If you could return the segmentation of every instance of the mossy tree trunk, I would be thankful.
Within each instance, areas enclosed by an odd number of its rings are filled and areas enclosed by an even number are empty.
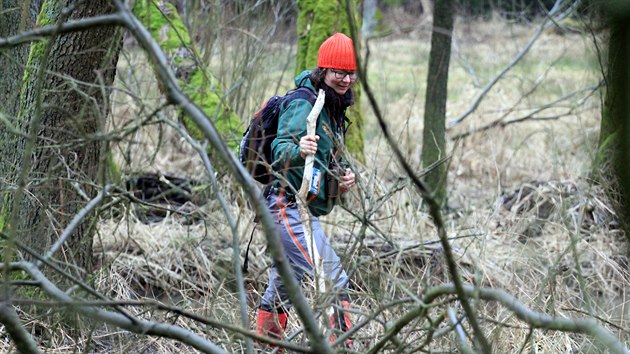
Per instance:
[[[201,63],[193,42],[187,28],[173,5],[166,1],[154,1],[140,0],[135,3],[133,11],[158,43],[170,62],[179,84],[184,92],[211,118],[213,123],[222,134],[229,147],[235,150],[238,146],[244,130],[241,120],[230,108],[223,98],[222,89],[219,82]],[[181,117],[190,135],[199,140],[203,140],[204,136],[198,128],[186,117]]]
[[[611,172],[610,166],[612,162],[611,158],[619,148],[620,141],[619,138],[620,130],[626,118],[622,116],[625,102],[628,98],[627,93],[624,91],[628,86],[620,72],[623,72],[623,66],[628,64],[624,62],[625,38],[626,33],[622,27],[618,25],[617,16],[610,13],[608,17],[610,21],[609,41],[607,55],[607,63],[605,75],[606,87],[604,102],[602,108],[602,119],[600,125],[600,133],[598,150],[593,167],[596,175],[602,173],[605,175]],[[614,0],[609,2],[614,5]]]
[[[11,121],[17,116],[19,108],[19,100],[24,69],[28,57],[30,45],[24,44],[8,49],[0,50],[0,103],[0,118],[4,117],[4,120]],[[36,13],[39,1],[26,2],[15,0],[0,0],[0,11],[1,15],[0,26],[0,39],[15,35],[21,31],[31,29],[35,21],[35,16],[31,14]],[[0,183],[0,230],[2,230],[7,209],[2,206],[9,201],[10,186],[5,183]],[[0,123],[0,151],[7,151],[6,143],[10,138],[11,133],[4,123]],[[0,159],[0,171],[4,171],[9,159]],[[4,177],[0,174],[0,180]]]
[[[454,20],[454,0],[449,0],[434,0],[433,25],[425,101],[425,107],[422,152],[422,163],[425,168],[432,167],[425,178],[425,182],[432,191],[438,205],[445,206],[447,202],[447,164],[439,162],[446,157],[445,130],[445,122],[447,95],[447,88],[451,49],[451,38]]]
[[[335,33],[340,32],[350,36],[350,25],[346,9],[346,0],[298,0],[297,4],[299,13],[297,22],[298,40],[296,71],[298,73],[304,70],[316,67],[319,47],[327,38]],[[361,113],[360,96],[361,91],[359,85],[355,85],[353,89],[356,96],[356,102],[349,110],[348,115],[352,123],[346,136],[346,145],[350,153],[360,162],[364,162],[364,118]],[[357,29],[361,27],[359,12],[357,11],[360,1],[350,0],[353,19]],[[355,47],[359,48],[360,38],[354,38]]]
[[[604,164],[603,160],[612,161],[614,175],[619,183],[621,195],[620,205],[617,211],[621,220],[626,233],[626,237],[630,240],[630,108],[630,68],[628,64],[630,60],[630,28],[628,24],[630,20],[630,3],[618,1],[608,1],[607,10],[610,27],[608,49],[608,57],[606,77],[607,87],[601,124],[599,154],[602,158],[597,161],[602,169],[607,169],[610,164]]]
[[[2,105],[0,108],[0,112],[8,118],[13,117],[18,113],[18,104],[21,87],[21,80],[28,56],[30,45],[24,44],[6,50],[0,51],[0,101]],[[5,38],[32,28],[35,19],[31,14],[31,9],[28,2],[13,0],[2,0],[0,3],[0,12],[1,16],[0,25],[0,38]],[[36,1],[32,1],[30,4],[35,12],[37,6]]]
[[[103,157],[103,144],[98,138],[103,130],[109,111],[108,97],[114,80],[116,64],[121,43],[120,30],[111,25],[57,36],[32,45],[22,81],[19,113],[13,121],[11,129],[18,130],[24,134],[9,134],[3,152],[5,162],[0,173],[12,187],[10,201],[4,206],[9,209],[5,227],[10,234],[40,253],[45,252],[72,218],[86,203],[86,199],[94,196]],[[46,0],[36,23],[40,26],[108,13],[113,10],[109,1],[87,2],[76,0]],[[85,220],[70,237],[56,257],[61,261],[73,265],[69,270],[82,269],[87,271],[91,270],[93,229],[91,220]],[[62,9],[74,8],[69,15],[62,15]]]
[[[0,118],[10,119],[16,115],[21,79],[28,52],[28,46],[24,45],[5,50],[0,50],[0,102],[4,103],[0,109]],[[0,20],[0,38],[5,38],[15,34],[19,31],[21,14],[20,4],[18,0],[2,0],[0,3],[0,13],[2,13],[2,20]],[[4,176],[0,174],[0,231],[4,226],[4,221],[6,217],[7,209],[2,206],[9,201],[9,195],[10,187],[7,183],[1,182]],[[0,121],[0,151],[6,151],[5,145],[10,133],[5,124]],[[0,172],[4,171],[6,167],[7,159],[0,158]]]

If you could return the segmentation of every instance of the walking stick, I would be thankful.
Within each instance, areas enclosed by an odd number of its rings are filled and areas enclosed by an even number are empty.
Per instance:
[[[308,250],[312,258],[315,281],[315,286],[316,292],[325,293],[325,281],[323,276],[322,261],[314,241],[312,230],[312,226],[307,204],[307,198],[309,189],[312,182],[313,173],[314,155],[307,155],[305,159],[305,164],[302,182],[298,193],[297,204],[299,213],[303,227]],[[324,91],[320,89],[315,103],[306,120],[307,128],[307,135],[311,136],[315,135],[317,120],[325,101],[325,95]],[[322,322],[326,323],[325,318]]]

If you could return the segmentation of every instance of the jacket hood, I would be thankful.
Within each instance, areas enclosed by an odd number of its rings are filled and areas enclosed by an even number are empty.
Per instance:
[[[312,71],[310,70],[303,70],[295,79],[295,83],[296,87],[306,87],[310,89],[314,92],[316,92],[314,87],[309,77]]]

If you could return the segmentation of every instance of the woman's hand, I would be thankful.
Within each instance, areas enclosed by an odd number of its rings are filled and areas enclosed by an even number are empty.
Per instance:
[[[341,176],[340,191],[343,193],[347,192],[355,186],[355,180],[356,176],[355,175],[352,171],[351,169],[346,169],[345,174],[342,178]]]
[[[299,146],[300,152],[301,157],[304,158],[309,155],[314,155],[317,151],[317,141],[319,140],[319,136],[317,135],[313,135],[315,136],[303,136],[300,140]]]

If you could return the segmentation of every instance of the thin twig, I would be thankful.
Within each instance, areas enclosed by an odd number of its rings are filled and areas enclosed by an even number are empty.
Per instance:
[[[624,344],[618,340],[615,336],[592,319],[574,319],[550,316],[543,313],[536,312],[530,309],[507,292],[501,289],[480,288],[465,284],[462,289],[465,296],[470,297],[474,296],[483,300],[498,302],[514,313],[516,317],[528,324],[533,328],[568,332],[581,333],[589,335],[612,352],[618,354],[626,354],[630,353]],[[417,317],[424,315],[431,303],[439,297],[446,295],[455,295],[460,296],[460,290],[453,284],[447,284],[427,289],[420,305],[405,314],[392,324],[389,330],[368,353],[375,353],[384,346],[386,342]]]
[[[54,244],[50,248],[48,252],[42,257],[43,260],[47,260],[55,254],[71,235],[74,231],[93,210],[100,205],[114,187],[115,186],[110,184],[105,186],[90,202],[78,212],[75,215]],[[38,260],[34,263],[37,267],[41,266],[42,260]]]
[[[73,20],[66,22],[32,29],[10,37],[4,38],[0,38],[0,49],[15,47],[21,44],[40,40],[44,37],[48,37],[52,35],[82,31],[88,29],[113,25],[124,25],[124,22],[122,18],[119,14],[108,14],[106,15],[96,16],[87,18],[83,18],[79,20]]]
[[[49,260],[45,260],[40,254],[24,244],[19,240],[14,240],[14,244],[21,250],[37,261],[50,268],[74,284],[78,286],[89,294],[94,296],[102,300],[108,300],[106,296],[103,295],[88,285],[80,279],[70,274],[59,266]],[[120,313],[131,321],[136,321],[135,316],[134,316],[121,307],[117,309]],[[10,239],[10,236],[4,232],[0,231],[0,238],[6,241]],[[9,272],[9,267],[1,267],[3,272]],[[9,285],[8,281],[5,285]]]
[[[545,110],[556,107],[557,104],[570,98],[581,92],[589,91],[589,96],[602,87],[603,81],[598,84],[569,93],[553,101],[536,108],[530,113],[520,117],[508,120],[504,120],[507,115],[504,116],[486,125],[452,136],[451,139],[456,140],[467,137],[473,134],[486,131],[498,127],[505,127],[509,125],[529,121],[554,120],[560,119],[562,117],[572,114],[573,108],[566,113],[549,116],[537,116],[537,114]]]
[[[496,83],[508,73],[511,69],[515,67],[518,62],[525,57],[525,56],[548,27],[554,24],[554,16],[561,17],[566,16],[567,12],[571,11],[572,7],[570,5],[569,9],[562,13],[558,14],[558,13],[564,6],[565,0],[557,0],[549,14],[529,41],[521,52],[517,54],[511,62],[489,82],[484,86],[473,102],[469,109],[454,119],[448,122],[447,128],[451,128],[460,123],[477,109],[482,101]]]
[[[440,207],[422,180],[417,176],[408,162],[403,155],[398,145],[394,140],[391,135],[372,92],[367,80],[364,69],[359,64],[358,69],[358,73],[368,99],[376,117],[380,127],[388,143],[392,149],[397,159],[414,184],[429,207],[429,212],[435,225],[443,248],[448,270],[458,291],[459,299],[475,335],[483,348],[490,348],[478,322],[472,307],[463,291],[463,284],[445,228]]]
[[[235,275],[235,279],[239,297],[241,321],[243,328],[249,328],[249,320],[247,310],[247,303],[246,292],[244,286],[244,281],[240,262],[239,235],[237,226],[228,204],[224,196],[220,191],[214,168],[206,152],[206,148],[200,144],[197,140],[190,136],[184,127],[172,120],[164,118],[163,121],[176,130],[193,148],[198,153],[202,160],[216,197],[223,210],[232,233],[233,265]],[[248,353],[253,352],[253,345],[251,337],[246,337],[246,344]]]

